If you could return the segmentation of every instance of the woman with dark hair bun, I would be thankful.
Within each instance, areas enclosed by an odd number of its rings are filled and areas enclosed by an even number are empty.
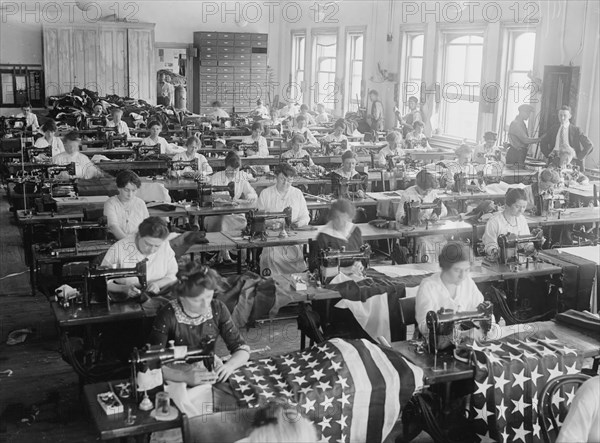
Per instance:
[[[213,339],[212,348],[206,351],[214,350],[215,340],[220,336],[224,341],[232,357],[224,364],[218,358],[215,367],[217,381],[225,381],[238,368],[246,363],[249,357],[249,349],[239,331],[233,322],[226,306],[223,302],[214,298],[215,292],[221,289],[222,277],[215,271],[204,265],[191,262],[177,274],[178,282],[172,292],[176,298],[160,309],[156,316],[149,340],[149,344],[166,346],[169,340],[174,340],[176,345],[184,345],[190,347],[197,347],[204,346]],[[186,380],[189,384],[193,384],[193,380]]]
[[[45,135],[42,137],[37,139],[34,144],[34,147],[39,148],[43,148],[48,146],[52,146],[52,152],[51,156],[55,156],[65,151],[65,149],[62,140],[58,137],[55,136],[57,129],[57,125],[55,121],[51,119],[47,119],[42,126],[41,129]]]
[[[459,242],[448,242],[443,248],[439,256],[440,272],[424,279],[420,283],[416,297],[416,319],[420,332],[426,335],[428,331],[426,320],[426,316],[429,311],[438,311],[443,308],[455,311],[474,311],[484,300],[483,296],[470,276],[472,251],[469,245]],[[450,343],[448,339],[440,340],[441,348],[447,347]]]
[[[356,154],[349,150],[342,154],[342,167],[336,170],[331,173],[333,192],[336,198],[344,197],[348,198],[353,197],[360,198],[364,198],[366,187],[364,183],[356,185],[347,186],[348,190],[347,195],[339,195],[340,189],[340,184],[344,180],[363,179],[363,175],[355,170],[358,160],[358,159]]]
[[[139,224],[149,216],[148,210],[145,201],[135,196],[141,185],[141,181],[138,175],[134,172],[130,170],[121,170],[116,177],[116,183],[118,191],[118,195],[110,197],[104,204],[104,215],[107,219],[107,228],[118,241],[130,234],[137,232]]]

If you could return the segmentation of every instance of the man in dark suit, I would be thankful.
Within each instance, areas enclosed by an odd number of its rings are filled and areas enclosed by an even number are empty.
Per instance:
[[[580,128],[570,123],[571,113],[571,108],[568,106],[562,106],[558,112],[559,124],[551,128],[542,138],[540,147],[543,154],[548,157],[554,152],[558,152],[561,148],[572,147],[576,154],[576,158],[575,162],[582,167],[584,158],[593,150],[593,146],[591,142],[583,133]]]

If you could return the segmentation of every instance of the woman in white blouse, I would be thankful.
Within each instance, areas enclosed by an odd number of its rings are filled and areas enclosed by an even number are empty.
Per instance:
[[[118,173],[116,177],[116,182],[118,191],[118,195],[110,197],[105,203],[104,208],[104,215],[107,219],[107,227],[117,240],[120,240],[128,235],[136,233],[141,222],[150,216],[146,205],[144,201],[135,195],[141,186],[141,182],[136,173],[130,170],[123,170]]]
[[[160,143],[160,153],[170,155],[178,153],[182,151],[182,149],[177,147],[173,148],[168,143],[164,138],[159,136],[162,130],[162,124],[158,121],[152,121],[148,124],[148,128],[150,131],[150,135],[142,140],[140,144],[142,146],[153,146]]]
[[[173,155],[173,161],[185,161],[189,162],[197,158],[197,171],[194,171],[192,167],[187,166],[182,170],[172,171],[172,175],[176,177],[199,178],[212,174],[213,170],[205,156],[197,152],[201,144],[201,140],[195,136],[190,136],[186,141],[185,145],[186,151]]]
[[[257,143],[258,150],[254,151],[254,150],[248,152],[248,156],[266,157],[269,156],[269,151],[266,138],[262,136],[263,128],[262,123],[258,122],[254,122],[251,127],[252,134],[242,139],[242,143],[246,144],[250,144]]]
[[[384,168],[387,164],[387,157],[390,156],[397,160],[404,157],[405,153],[402,148],[403,144],[403,140],[402,136],[399,132],[393,131],[387,134],[386,140],[389,144],[380,150],[377,156],[377,165]]]
[[[470,276],[471,258],[471,248],[466,244],[459,242],[449,242],[442,250],[439,259],[441,271],[421,281],[416,297],[415,311],[416,319],[420,332],[427,336],[429,332],[426,321],[428,311],[451,310],[456,312],[463,311],[474,311],[484,300],[483,296]],[[447,348],[451,343],[451,335],[439,336],[438,349]]]
[[[51,157],[55,156],[65,151],[63,143],[60,138],[55,136],[57,130],[57,126],[55,121],[50,119],[43,124],[42,129],[44,136],[36,140],[34,144],[35,148],[44,148],[48,146],[52,146],[52,150]]]
[[[529,227],[525,218],[524,213],[527,207],[527,198],[524,190],[519,188],[510,188],[505,195],[505,206],[503,211],[496,213],[493,217],[488,220],[482,240],[484,244],[486,255],[497,258],[498,252],[498,245],[497,240],[499,235],[504,235],[511,234],[519,236],[527,236],[531,235]],[[526,249],[531,250],[534,248],[533,244],[527,244]]]

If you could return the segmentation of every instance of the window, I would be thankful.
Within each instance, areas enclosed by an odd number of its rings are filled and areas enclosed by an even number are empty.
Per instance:
[[[361,88],[363,76],[364,44],[365,39],[363,32],[353,32],[348,32],[346,45],[347,53],[346,59],[347,61],[344,106],[344,113],[351,111],[357,111],[360,105],[361,95]]]
[[[30,101],[33,107],[44,107],[45,101],[43,82],[43,73],[41,68],[32,66],[0,66],[0,79],[1,83],[0,96],[0,105],[3,107],[19,107],[25,102]]]
[[[315,78],[313,87],[314,89],[314,103],[324,103],[326,108],[335,108],[336,102],[336,83],[335,85],[336,71],[337,34],[316,34],[314,40],[314,49],[313,54]]]
[[[303,33],[297,33],[292,35],[292,56],[291,79],[292,85],[289,86],[289,97],[301,103],[303,98],[303,93],[305,85],[305,55],[306,35]]]
[[[415,96],[419,99],[422,79],[424,44],[424,33],[406,33],[406,49],[404,79],[402,84],[400,102],[403,106],[402,116],[409,112],[408,103],[408,97]]]
[[[504,106],[500,128],[507,128],[510,123],[518,113],[518,107],[522,104],[531,103],[541,91],[536,90],[537,88],[528,75],[533,68],[535,51],[535,42],[536,36],[534,32],[527,32],[523,30],[510,30],[508,33],[508,53],[506,83],[503,90],[508,92],[506,98],[502,101]]]
[[[445,38],[445,44],[443,53],[444,59],[442,66],[443,73],[442,94],[442,103],[440,121],[440,128],[444,134],[458,137],[462,139],[475,140],[477,136],[477,131],[479,108],[481,75],[482,71],[483,36],[474,34],[465,35],[447,34]]]

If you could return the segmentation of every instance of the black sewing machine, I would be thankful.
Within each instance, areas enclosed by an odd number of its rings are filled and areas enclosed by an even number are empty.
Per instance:
[[[371,249],[370,244],[366,243],[357,251],[348,251],[343,247],[339,249],[328,248],[324,250],[319,250],[319,266],[317,270],[319,279],[323,285],[327,284],[336,276],[340,273],[342,268],[352,267],[356,261],[360,261],[365,269],[369,267]]]
[[[199,181],[197,186],[198,194],[198,207],[213,207],[215,202],[214,201],[214,193],[228,193],[229,197],[233,200],[235,193],[235,184],[233,181],[224,186],[219,186],[207,184]]]
[[[111,301],[116,302],[125,301],[129,299],[126,294],[118,293],[108,293],[107,284],[109,280],[130,277],[137,277],[141,291],[140,298],[141,303],[148,297],[144,292],[147,286],[147,258],[135,264],[137,266],[130,268],[106,268],[97,266],[87,268],[84,277],[83,293],[85,306],[89,306],[92,301],[96,301],[100,302],[105,301],[110,308]]]
[[[189,348],[186,346],[176,346],[173,340],[169,341],[169,345],[167,348],[160,346],[152,346],[148,344],[142,349],[134,348],[129,361],[131,370],[131,382],[135,392],[136,404],[140,399],[141,392],[147,391],[143,387],[147,386],[149,381],[157,387],[156,392],[163,390],[162,371],[162,366],[168,364],[191,364],[204,361],[204,365],[208,372],[206,374],[206,382],[212,383],[216,378],[213,371],[215,367],[215,356],[214,352],[215,338],[210,336],[203,339],[200,346],[196,348]]]
[[[160,143],[153,145],[138,145],[133,148],[136,161],[137,160],[144,160],[161,158],[161,147]]]
[[[309,168],[310,166],[310,157],[307,155],[303,156],[305,157],[299,158],[287,158],[283,160],[291,166],[297,169],[301,166],[305,168]]]
[[[182,171],[188,168],[192,169],[194,171],[198,171],[198,161],[197,159],[194,159],[190,160],[170,160],[169,163],[169,168],[173,171]]]
[[[17,134],[26,132],[28,128],[27,127],[26,117],[6,117],[2,116],[4,117],[0,117],[0,137],[3,137],[7,135]]]
[[[485,301],[478,306],[476,311],[457,311],[441,309],[438,311],[429,311],[426,315],[426,323],[429,331],[428,342],[428,351],[436,356],[442,344],[441,338],[451,336],[450,342],[455,343],[455,333],[461,330],[471,329],[477,322],[485,335],[490,331],[491,327],[493,312],[493,305],[490,301]],[[436,360],[434,366],[438,363]]]
[[[255,154],[258,153],[258,142],[248,143],[236,142],[232,142],[234,143],[229,144],[230,148],[233,150],[238,152],[241,156],[246,157],[248,156],[248,151],[251,151],[255,153]]]
[[[73,196],[77,193],[76,184],[76,164],[72,162],[66,165],[52,165],[47,168],[47,176],[48,180],[47,184],[49,187],[50,195],[54,197],[60,197]]]
[[[433,214],[440,215],[442,208],[442,202],[440,199],[436,199],[433,203],[425,203],[418,201],[408,201],[404,203],[405,216],[403,220],[405,225],[410,226],[418,226],[424,223],[421,219],[421,211],[433,209]]]
[[[566,207],[566,201],[564,193],[550,189],[539,193],[534,198],[536,209],[536,215],[541,216],[551,216],[556,213],[560,218],[560,212]]]
[[[406,149],[413,149],[426,148],[428,145],[428,140],[427,138],[423,138],[420,140],[413,139],[409,140],[406,140],[405,143]]]
[[[353,199],[358,190],[363,190],[367,188],[368,180],[368,174],[361,174],[360,178],[354,178],[350,179],[342,177],[336,174],[332,174],[332,192],[336,198],[340,198]]]
[[[344,153],[348,148],[348,143],[346,139],[341,142],[336,142],[332,141],[328,142],[321,138],[321,149],[324,155],[340,155]]]
[[[38,163],[42,164],[49,163],[52,157],[52,147],[50,146],[41,148],[33,147],[26,148],[27,157],[27,161],[31,163]],[[38,156],[44,156],[44,158],[38,158]]]
[[[480,191],[485,184],[484,178],[482,173],[476,174],[467,174],[463,172],[459,172],[454,174],[454,179],[453,192],[462,193]]]
[[[515,264],[519,265],[524,263],[520,258],[521,254],[525,255],[525,245],[532,242],[537,251],[541,248],[544,240],[543,235],[543,231],[539,230],[536,235],[522,236],[517,236],[513,234],[499,235],[497,239],[498,247],[498,263],[506,265]],[[511,248],[513,251],[512,255],[510,252]]]
[[[63,173],[65,173],[69,176],[72,177],[76,175],[76,163],[72,162],[66,165],[54,165],[48,166],[47,171],[47,175],[48,179],[53,180],[58,180],[58,176]]]
[[[266,212],[255,210],[251,210],[246,214],[247,222],[247,226],[242,232],[242,236],[248,236],[250,241],[252,241],[258,237],[261,241],[266,241],[267,237],[267,220],[284,219],[281,231],[279,235],[281,237],[287,237],[288,235],[286,231],[291,228],[292,220],[292,214],[291,207],[286,207],[282,212]]]
[[[125,134],[118,134],[114,132],[109,132],[107,135],[107,149],[111,150],[119,147],[123,147],[127,146],[128,142],[127,135]]]

